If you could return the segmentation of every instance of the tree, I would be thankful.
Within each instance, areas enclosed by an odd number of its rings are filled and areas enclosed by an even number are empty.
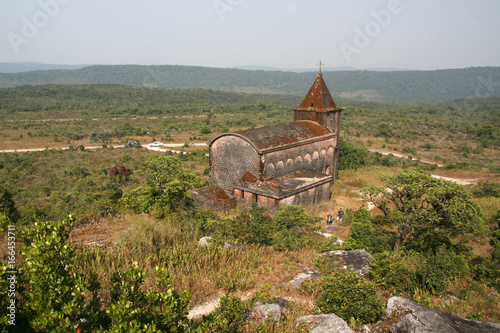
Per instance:
[[[339,170],[351,169],[355,170],[362,165],[367,164],[369,153],[367,149],[361,146],[358,146],[341,138],[340,137],[339,144]]]
[[[154,211],[157,217],[162,217],[168,211],[178,210],[191,203],[191,199],[189,195],[189,190],[202,186],[202,180],[195,174],[183,171],[183,164],[180,159],[170,156],[152,156],[139,168],[139,174],[145,177],[146,186],[133,190],[125,196],[123,202],[135,208],[139,207],[138,211]]]
[[[20,294],[22,298],[19,302],[22,307],[20,317],[27,320],[34,331],[67,331],[65,332],[76,331],[82,315],[85,311],[85,296],[87,289],[83,275],[73,271],[74,252],[72,247],[66,243],[69,237],[69,232],[68,228],[74,221],[71,216],[68,220],[57,222],[37,222],[29,228],[25,228],[24,232],[25,244],[21,249],[20,254],[26,259],[18,267],[20,274],[20,284],[25,290]]]
[[[395,176],[384,176],[380,179],[384,182],[384,187],[371,187],[363,189],[365,200],[373,202],[398,229],[394,250],[398,250],[403,243],[414,237],[430,232],[447,239],[454,236],[477,230],[482,231],[484,226],[482,215],[479,205],[471,200],[464,187],[454,182],[434,177],[419,168],[414,170],[406,170]]]
[[[16,223],[19,218],[19,213],[15,205],[12,195],[4,186],[0,185],[0,230],[5,230],[9,224]]]

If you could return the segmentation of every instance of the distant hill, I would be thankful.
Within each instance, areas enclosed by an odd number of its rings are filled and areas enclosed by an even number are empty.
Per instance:
[[[67,65],[53,64],[49,64],[34,62],[22,62],[10,63],[0,62],[0,73],[16,73],[32,71],[41,70],[67,69],[79,69],[86,66],[84,65]]]
[[[72,70],[46,70],[17,73],[0,73],[0,87],[10,87],[22,85],[59,84],[115,84],[167,88],[201,88],[226,91],[252,93],[305,95],[316,77],[316,72],[299,73],[295,72],[273,71],[169,65],[144,66],[140,65],[94,65]],[[370,71],[324,71],[323,76],[334,98],[339,97],[355,98],[360,100],[408,102],[419,101],[442,101],[470,97],[481,97],[500,96],[500,67],[475,67],[471,68],[424,71],[392,71],[388,72]]]

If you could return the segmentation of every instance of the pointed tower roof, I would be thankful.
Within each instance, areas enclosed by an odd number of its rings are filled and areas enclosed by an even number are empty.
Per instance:
[[[322,77],[321,66],[316,79],[299,107],[294,110],[318,111],[322,112],[338,110],[342,110],[341,108],[337,107]]]

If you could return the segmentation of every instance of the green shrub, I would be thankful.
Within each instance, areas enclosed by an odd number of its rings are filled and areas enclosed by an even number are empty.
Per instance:
[[[4,186],[0,185],[0,230],[5,230],[9,224],[15,224],[18,220],[20,216],[18,211],[15,205],[12,195]]]
[[[242,332],[245,321],[245,315],[246,309],[244,304],[239,297],[232,297],[228,295],[224,295],[220,300],[219,307],[212,313],[203,317],[202,321],[197,328],[203,332],[220,332],[231,333]]]
[[[18,268],[20,275],[20,284],[25,289],[21,294],[22,300],[17,300],[23,306],[19,313],[21,318],[25,319],[34,331],[76,331],[80,322],[80,316],[85,310],[85,295],[87,290],[83,274],[73,273],[73,265],[74,253],[72,249],[66,242],[69,237],[68,227],[75,221],[71,218],[60,222],[37,222],[30,228],[24,229],[25,244],[21,249],[20,254],[26,259]]]
[[[273,218],[273,222],[278,231],[273,237],[272,245],[276,247],[279,250],[297,250],[297,249],[305,246],[310,243],[310,238],[306,236],[317,229],[313,227],[315,220],[308,215],[302,207],[295,205],[286,205],[279,209],[275,214]]]
[[[372,225],[373,224],[375,226],[382,226],[391,225],[391,222],[386,216],[382,215],[377,215],[371,218]]]
[[[492,248],[500,248],[500,229],[498,229],[494,231],[489,242],[490,245],[494,247]]]
[[[357,273],[351,272],[347,274],[343,272],[334,272],[323,279],[322,294],[316,304],[323,313],[333,313],[349,322],[352,318],[360,323],[365,323],[374,322],[379,319],[383,312],[383,303],[380,297],[376,292],[375,284],[361,279]]]
[[[449,279],[457,277],[469,275],[469,266],[464,256],[456,254],[451,250],[442,245],[435,254],[422,254],[416,273],[417,277],[417,280],[421,286],[433,294],[441,294],[448,289]]]
[[[438,148],[436,144],[434,143],[426,143],[421,145],[418,147],[424,149],[429,150],[436,150]]]
[[[474,196],[474,197],[478,198],[487,197],[491,197],[500,198],[500,183],[487,181],[485,182],[479,182],[476,189],[472,192]]]
[[[411,262],[415,259],[410,255],[404,255],[399,252],[395,253],[387,251],[375,255],[374,260],[370,265],[370,272],[369,274],[372,281],[387,290],[393,289],[398,293],[406,292],[408,293],[412,293],[416,290],[418,286],[416,283],[416,274],[415,270],[411,268]]]
[[[382,229],[378,228],[374,233],[370,217],[370,213],[365,209],[361,209],[355,213],[351,227],[351,233],[345,242],[344,247],[346,250],[363,249],[373,254],[376,253],[391,249],[387,237],[392,235],[389,233],[385,233]]]
[[[351,169],[356,170],[363,165],[367,165],[369,157],[369,153],[367,149],[361,146],[359,146],[345,140],[341,137],[339,141],[339,170],[344,170]]]
[[[340,244],[338,241],[338,237],[334,236],[333,236],[323,240],[323,241],[315,246],[315,248],[319,253],[333,251],[344,249],[344,245]]]
[[[180,295],[170,286],[169,281],[170,277],[165,268],[156,267],[156,274],[159,279],[156,283],[158,289],[166,290],[158,292],[153,290],[143,291],[141,287],[144,281],[145,273],[139,269],[137,262],[134,262],[128,271],[114,273],[111,281],[112,285],[110,293],[111,302],[108,304],[106,312],[111,321],[110,328],[107,332],[183,332],[184,328],[183,324],[187,322],[187,315],[189,306],[188,293],[184,292]]]
[[[472,266],[473,280],[484,283],[490,286],[495,288],[500,289],[500,269],[498,268],[500,263],[500,258],[496,259],[496,260],[488,258],[481,257],[477,257],[472,260]]]

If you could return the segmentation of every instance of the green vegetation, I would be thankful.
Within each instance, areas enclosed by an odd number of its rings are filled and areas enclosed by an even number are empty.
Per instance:
[[[376,322],[381,316],[383,312],[383,303],[380,297],[376,292],[376,284],[368,282],[360,278],[358,274],[353,272],[346,274],[342,272],[335,272],[323,279],[322,295],[317,302],[318,308],[325,313],[333,313],[350,323],[353,319],[361,324]]]
[[[77,70],[55,70],[2,74],[0,78],[0,87],[9,87],[30,84],[37,84],[41,85],[56,82],[69,85],[80,84],[116,84],[174,89],[183,88],[201,88],[236,92],[288,94],[303,96],[316,76],[316,73],[298,73],[278,71],[260,71],[184,66],[174,66],[102,65],[85,67]],[[331,91],[340,96],[354,96],[358,99],[364,99],[407,102],[412,101],[438,101],[458,99],[467,96],[498,96],[498,92],[492,89],[500,74],[500,67],[479,67],[473,68],[426,71],[401,71],[387,72],[365,71],[347,71],[323,72],[323,77]],[[475,103],[466,101],[467,106]]]
[[[485,226],[479,205],[472,201],[463,187],[454,182],[433,177],[428,173],[418,169],[404,171],[397,175],[383,177],[384,187],[370,187],[365,189],[366,200],[374,203],[384,214],[391,223],[396,226],[398,231],[394,247],[397,251],[402,245],[411,241],[428,246],[438,244],[447,239],[465,233],[475,231],[480,234],[485,232]]]
[[[466,107],[471,100],[463,101],[407,104],[351,101],[343,112],[340,148],[341,171],[330,202],[309,207],[285,206],[272,213],[256,206],[249,209],[241,208],[222,214],[192,206],[190,190],[208,184],[208,149],[188,145],[208,141],[221,133],[292,121],[292,108],[300,103],[300,96],[239,94],[200,89],[174,90],[101,84],[79,86],[47,85],[0,89],[0,141],[6,149],[51,147],[60,149],[0,154],[0,221],[3,228],[14,224],[18,232],[16,268],[18,272],[17,328],[20,332],[55,331],[107,332],[202,331],[284,332],[301,330],[293,323],[298,316],[334,311],[356,328],[380,317],[383,301],[395,294],[466,317],[499,322],[500,236],[497,229],[500,131],[493,124],[498,123],[500,101],[494,97],[474,100],[473,108]],[[369,274],[362,278],[333,268],[313,259],[319,251],[365,249],[375,257]],[[288,306],[280,324],[247,317],[255,302],[270,303],[278,296],[300,299]],[[326,213],[344,206],[343,230],[327,241],[317,234]],[[280,286],[306,267],[316,266],[325,277],[293,291]],[[113,148],[135,140],[144,145],[154,141],[182,143],[184,154],[135,148]],[[190,306],[222,296],[219,308],[210,315],[189,320],[185,315]],[[7,307],[7,262],[10,250],[2,248],[1,306]],[[475,181],[476,185],[464,186],[430,176],[428,172]],[[367,210],[358,192],[362,188],[379,209]],[[199,238],[210,235],[214,240],[209,247],[197,246]],[[242,245],[235,248],[225,247],[225,242]],[[5,331],[5,317],[1,317],[0,326]],[[254,295],[244,301],[237,296]],[[384,152],[405,154],[402,158]],[[377,150],[371,154],[365,147]]]

